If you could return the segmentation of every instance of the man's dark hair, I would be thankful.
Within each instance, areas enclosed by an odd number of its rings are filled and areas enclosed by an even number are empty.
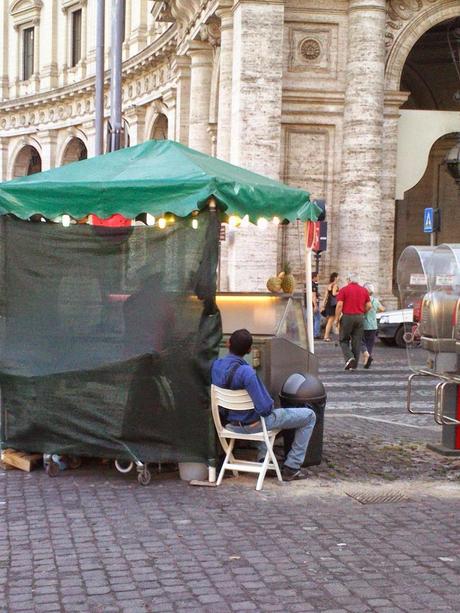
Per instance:
[[[246,329],[238,329],[232,333],[229,340],[229,344],[230,352],[236,355],[241,357],[247,354],[251,349],[253,341],[253,338],[250,332]]]

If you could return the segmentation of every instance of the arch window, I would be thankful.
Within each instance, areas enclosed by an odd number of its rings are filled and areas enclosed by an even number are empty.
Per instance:
[[[36,148],[30,145],[26,145],[18,152],[13,168],[13,178],[31,175],[41,171],[42,164],[40,155]]]
[[[72,162],[79,161],[87,159],[87,149],[85,144],[79,137],[73,137],[69,142],[66,147],[63,155],[61,164],[65,165]]]
[[[160,113],[156,119],[153,125],[152,131],[151,138],[157,140],[164,140],[168,138],[168,120],[166,114]]]

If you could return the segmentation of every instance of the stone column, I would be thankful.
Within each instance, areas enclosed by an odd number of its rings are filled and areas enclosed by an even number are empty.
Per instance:
[[[383,143],[382,193],[380,217],[380,261],[379,284],[379,297],[387,309],[392,307],[397,308],[398,302],[398,293],[393,291],[393,281],[396,275],[394,256],[395,207],[396,165],[397,159],[399,108],[407,100],[408,92],[385,92]]]
[[[280,149],[283,63],[284,0],[269,0],[262,2],[255,0],[235,0],[233,11],[232,106],[230,162],[278,180],[280,172]],[[267,279],[277,272],[277,227],[270,224],[267,229],[261,230],[252,226],[228,232],[228,269],[221,272],[221,279],[227,278],[226,286],[231,291],[264,290]]]
[[[8,159],[9,139],[5,138],[0,138],[0,182],[8,180],[7,172],[8,174]]]
[[[138,0],[135,2],[131,3],[130,9],[131,11],[131,21],[130,19],[131,30],[129,36],[129,44],[130,56],[138,53],[144,49],[146,45],[147,35],[147,15],[150,8],[146,5],[148,4],[146,0]],[[128,10],[129,4],[127,7],[127,12]]]
[[[166,114],[168,121],[168,133],[167,138],[170,140],[175,140],[176,128],[175,122],[176,120],[176,88],[172,88],[165,92],[162,97],[163,101],[167,108]]]
[[[143,142],[144,140],[145,125],[146,107],[136,107],[125,112],[126,119],[129,125],[129,130],[130,146],[134,146]]]
[[[283,60],[284,0],[269,0],[262,3],[255,0],[236,0],[234,8],[233,33],[232,132],[231,155],[232,163],[243,165],[249,169],[278,179],[280,171],[280,148]]]
[[[232,8],[230,6],[218,10],[216,14],[221,18],[221,37],[220,60],[219,83],[218,110],[217,137],[217,147],[216,151],[217,157],[226,161],[230,161],[231,137],[232,103],[232,81],[233,59],[233,15]]]
[[[41,132],[40,137],[40,141],[42,148],[41,157],[42,167],[42,171],[45,171],[54,168],[56,163],[56,152],[57,132],[53,130],[49,130]]]
[[[2,40],[2,44],[0,46],[0,99],[4,100],[4,99],[8,98],[9,90],[8,63],[9,49],[11,48],[10,54],[13,55],[13,45],[9,42],[8,17],[8,4],[3,2],[0,8],[0,40]]]
[[[57,53],[57,40],[58,36],[57,23],[57,14],[59,9],[56,3],[44,3],[41,13],[41,26],[42,35],[39,41],[40,49],[40,85],[42,91],[46,91],[56,88],[58,84]]]
[[[208,43],[196,41],[192,41],[188,54],[191,58],[190,81],[190,103],[189,146],[202,152],[210,155],[212,150],[211,136],[208,131],[210,98],[213,63],[213,52],[212,48]]]
[[[95,128],[94,121],[84,121],[81,126],[87,138],[87,154],[88,158],[95,157]]]
[[[350,0],[349,9],[347,65],[343,133],[341,186],[342,190],[339,217],[339,271],[343,274],[347,271],[355,271],[362,279],[380,285],[380,246],[382,196],[381,185],[382,176],[385,44],[385,0]]]
[[[176,56],[173,62],[172,70],[177,76],[176,101],[175,140],[185,145],[188,145],[189,135],[190,103],[190,59],[185,56]]]

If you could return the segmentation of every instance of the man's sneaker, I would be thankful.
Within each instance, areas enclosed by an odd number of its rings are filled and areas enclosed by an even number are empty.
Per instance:
[[[282,470],[282,475],[283,481],[287,481],[285,482],[296,480],[303,479],[307,478],[307,475],[303,473],[300,469],[293,469],[285,465]]]
[[[351,370],[356,369],[357,365],[356,360],[355,358],[350,358],[346,363],[344,369],[347,370]]]

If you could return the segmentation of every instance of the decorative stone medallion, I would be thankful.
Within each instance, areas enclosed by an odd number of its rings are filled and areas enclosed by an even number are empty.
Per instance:
[[[292,27],[289,31],[289,43],[290,47],[289,60],[289,72],[308,72],[313,77],[321,79],[334,77],[337,69],[338,25],[335,23],[313,23],[307,24],[303,27]]]
[[[307,61],[309,62],[317,60],[321,54],[321,47],[319,43],[316,39],[311,38],[307,38],[300,43],[299,51],[301,56]]]

